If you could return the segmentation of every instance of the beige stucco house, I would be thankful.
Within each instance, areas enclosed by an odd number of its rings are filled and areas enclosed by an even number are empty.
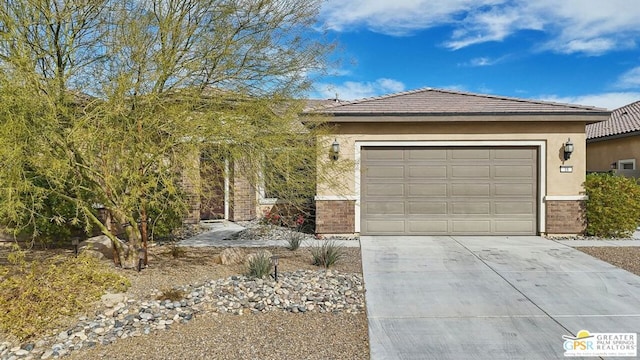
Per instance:
[[[316,231],[321,234],[407,235],[494,235],[574,234],[583,232],[585,226],[583,208],[585,199],[583,188],[586,168],[585,125],[608,119],[610,113],[607,109],[425,88],[418,90],[330,105],[306,113],[328,115],[334,133],[319,142],[328,148],[334,143],[340,146],[337,156],[324,156],[318,161],[344,161],[353,163],[352,170],[336,174],[339,185],[318,184],[316,199]],[[569,157],[565,156],[565,146],[568,142],[574,145]]]
[[[637,162],[640,157],[640,100],[614,110],[606,121],[590,124],[586,126],[587,144],[587,171],[609,171],[613,170],[626,174],[639,175]]]

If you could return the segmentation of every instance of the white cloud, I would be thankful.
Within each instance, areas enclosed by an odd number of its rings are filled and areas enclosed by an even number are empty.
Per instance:
[[[337,97],[342,100],[351,100],[377,96],[384,95],[391,93],[401,92],[405,90],[405,86],[402,82],[392,79],[382,78],[372,82],[356,82],[348,81],[341,84],[317,84],[316,86],[318,97],[328,99]]]
[[[438,86],[437,88],[448,90],[463,92],[469,92],[469,90],[467,86],[460,84],[450,84],[448,85]]]
[[[405,35],[417,30],[452,22],[459,13],[466,11],[474,5],[479,6],[491,5],[502,2],[502,0],[396,0],[392,1],[386,0],[327,0],[321,12],[321,17],[325,20],[325,24],[330,30],[343,31],[353,27],[364,26],[374,31],[387,34],[398,35]]]
[[[558,49],[560,52],[567,53],[576,53],[580,52],[594,55],[601,54],[611,50],[615,49],[617,44],[613,40],[604,38],[600,38],[596,39],[588,39],[584,40],[580,39],[568,41],[563,46]],[[551,46],[550,44],[547,46]]]
[[[553,0],[539,0],[530,4],[532,12],[537,13],[541,16],[547,16],[545,28],[555,35],[546,45],[548,49],[568,53],[578,52],[596,55],[614,49],[623,49],[635,46],[635,39],[640,33],[640,23],[636,20],[640,15],[640,8],[635,0],[616,0],[600,1],[566,0],[560,2]]]
[[[588,0],[396,0],[327,0],[321,14],[327,28],[339,31],[345,31],[353,28],[364,27],[374,31],[391,35],[403,35],[437,26],[446,25],[453,27],[453,32],[444,45],[453,50],[489,41],[501,41],[519,30],[534,30],[546,33],[548,39],[537,46],[541,49],[564,53],[580,53],[596,55],[612,50],[636,47],[636,39],[640,34],[640,7],[635,0],[610,0],[606,1]]]
[[[495,64],[493,63],[495,62],[491,59],[484,57],[480,57],[482,58],[475,58],[471,60],[470,59],[469,66],[477,67],[488,66]]]
[[[578,96],[564,97],[549,95],[538,97],[536,99],[540,100],[583,105],[600,107],[612,110],[631,103],[640,100],[640,92],[609,92],[611,93],[591,94]]]
[[[480,57],[478,58],[474,58],[469,61],[465,63],[459,64],[462,66],[477,67],[492,66],[497,64],[503,61],[505,57],[499,58]]]
[[[487,11],[478,11],[471,9],[463,21],[457,24],[451,24],[457,27],[452,36],[451,40],[444,44],[449,48],[455,50],[475,44],[491,41],[501,41],[516,31],[523,29],[541,30],[544,27],[540,20],[531,15],[521,11],[517,8],[508,5],[494,7]]]
[[[640,88],[640,66],[632,69],[626,72],[619,77],[615,86],[618,88],[627,89]]]
[[[436,89],[442,89],[460,92],[472,93],[483,94],[492,94],[494,93],[493,89],[483,84],[478,85],[471,88],[467,85],[459,84],[449,84],[447,85],[435,86]]]

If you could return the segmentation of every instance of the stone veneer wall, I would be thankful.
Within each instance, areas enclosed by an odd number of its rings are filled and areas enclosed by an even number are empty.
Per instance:
[[[316,200],[316,233],[321,234],[351,234],[355,232],[355,200]]]
[[[546,234],[583,234],[586,229],[585,202],[584,200],[578,200],[574,201],[546,201]]]

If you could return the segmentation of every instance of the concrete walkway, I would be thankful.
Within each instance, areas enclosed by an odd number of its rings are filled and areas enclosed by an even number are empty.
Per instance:
[[[287,246],[288,242],[283,239],[275,239],[241,240],[233,239],[233,236],[245,229],[245,228],[231,221],[218,221],[204,222],[200,224],[210,230],[189,238],[178,242],[178,246],[207,247],[270,247]],[[357,240],[332,240],[338,245],[346,247],[359,247],[361,243]],[[308,247],[319,246],[326,243],[326,240],[307,239],[302,242],[301,247]]]
[[[575,335],[582,329],[592,332],[640,332],[640,277],[592,257],[561,243],[539,237],[474,237],[426,236],[406,237],[362,236],[361,240],[371,352],[371,359],[560,359],[564,357],[563,335]]]

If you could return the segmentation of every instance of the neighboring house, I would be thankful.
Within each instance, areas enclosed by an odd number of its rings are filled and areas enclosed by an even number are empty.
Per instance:
[[[617,172],[638,177],[640,174],[638,161],[640,160],[640,100],[614,110],[608,119],[604,121],[587,125],[586,129],[587,139],[587,171],[600,172],[613,170]]]
[[[585,230],[583,185],[586,170],[585,125],[606,120],[611,112],[600,108],[467,93],[427,88],[384,96],[336,104],[308,111],[307,114],[327,114],[334,134],[319,141],[329,148],[335,141],[339,146],[338,160],[353,161],[354,169],[347,174],[335,174],[341,181],[339,188],[318,184],[316,199],[316,230],[318,234],[407,235],[494,235],[578,234]],[[573,151],[565,161],[564,149],[568,142],[573,143]],[[335,161],[332,156],[324,156],[318,161]]]

